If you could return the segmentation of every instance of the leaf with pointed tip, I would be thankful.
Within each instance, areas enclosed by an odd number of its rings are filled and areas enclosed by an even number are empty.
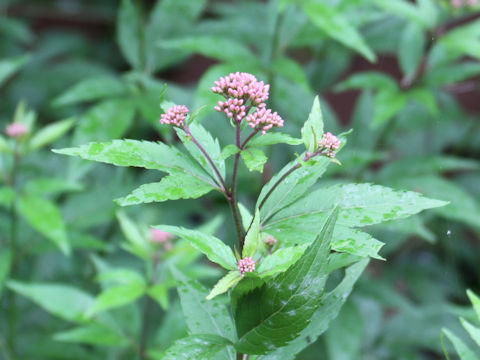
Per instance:
[[[141,41],[144,37],[144,26],[137,6],[130,0],[122,0],[118,13],[117,40],[121,51],[126,60],[133,68],[138,69],[146,64],[142,64],[142,59],[144,56],[144,47]]]
[[[87,344],[91,345],[110,346],[117,346],[121,347],[128,344],[128,339],[122,334],[112,327],[99,323],[93,323],[85,326],[78,327],[57,333],[53,335],[53,339],[56,341],[71,343]]]
[[[142,234],[139,229],[133,221],[122,211],[117,211],[116,216],[119,223],[122,231],[125,237],[128,241],[131,248],[136,255],[144,259],[150,259],[152,249],[151,244]]]
[[[322,300],[322,305],[316,311],[311,318],[311,320],[306,328],[302,330],[300,336],[284,347],[277,349],[268,355],[264,356],[259,356],[256,360],[293,360],[296,354],[300,353],[302,350],[317,340],[317,338],[327,330],[330,322],[336,318],[342,307],[352,290],[354,285],[370,261],[365,259],[348,267],[345,272],[345,276],[337,287],[325,295]]]
[[[16,72],[29,61],[31,57],[27,54],[13,58],[3,59],[0,63],[0,86],[2,86],[5,81]]]
[[[203,233],[199,231],[191,230],[181,227],[162,225],[160,226],[154,226],[154,228],[176,235],[190,242],[192,246],[206,255],[209,260],[229,270],[233,270],[237,268],[236,263],[236,259],[230,247],[229,247],[219,239],[214,236]]]
[[[242,150],[240,154],[245,163],[245,164],[250,171],[257,171],[261,173],[263,172],[263,168],[268,159],[263,151],[257,148],[247,148]]]
[[[443,328],[441,333],[445,334],[452,343],[461,360],[478,360],[478,358],[472,350],[459,338],[453,333],[450,330]]]
[[[183,312],[186,320],[190,335],[207,334],[215,334],[231,341],[235,341],[235,332],[232,319],[224,303],[220,299],[206,300],[208,290],[195,280],[188,278],[172,266],[171,271],[176,281]],[[225,358],[235,360],[235,355],[233,349],[227,348],[223,353]]]
[[[467,294],[471,302],[479,320],[480,320],[480,297],[470,290],[467,290]]]
[[[244,245],[242,255],[243,258],[248,257],[253,257],[255,254],[259,244],[260,238],[260,232],[259,234],[260,226],[260,214],[258,208],[257,208],[253,219],[251,223],[247,233],[245,237]]]
[[[66,119],[46,126],[40,129],[32,138],[29,143],[29,149],[34,150],[42,147],[53,142],[69,131],[72,126],[74,125],[75,121],[74,119]]]
[[[248,142],[247,147],[260,147],[277,144],[282,143],[292,145],[297,145],[302,144],[302,140],[294,138],[287,134],[278,132],[274,132],[272,133],[268,133],[264,135],[258,135],[252,139]]]
[[[469,322],[463,318],[460,318],[461,323],[464,328],[469,334],[474,341],[475,341],[478,346],[480,346],[480,328],[477,327],[473,325]]]
[[[279,275],[261,287],[249,293],[239,301],[235,314],[236,323],[239,339],[234,346],[238,351],[249,354],[263,354],[285,345],[296,338],[299,334],[308,324],[312,315],[320,305],[327,277],[327,261],[330,248],[330,243],[338,214],[337,207],[328,218],[322,230],[315,240],[295,264],[285,272]]]
[[[210,300],[217,296],[226,292],[235,285],[243,278],[238,270],[233,270],[229,272],[217,282],[211,291],[205,299]]]
[[[94,298],[90,295],[78,289],[68,285],[49,283],[25,283],[14,281],[9,281],[5,284],[9,289],[31,300],[45,310],[65,320],[76,322],[85,322],[84,312],[94,303]]]
[[[210,334],[197,334],[199,335],[194,335],[178,340],[170,347],[166,351],[166,352],[157,359],[168,360],[190,360],[194,359],[201,360],[214,360],[219,352],[226,348],[230,348],[232,344],[229,340],[219,336]],[[228,359],[234,360],[234,357],[229,357]]]
[[[163,202],[168,200],[187,199],[195,199],[200,197],[217,188],[213,186],[188,175],[180,173],[164,177],[160,182],[141,185],[141,186],[125,197],[115,199],[116,203],[121,206],[126,206],[144,203],[159,202]]]
[[[301,130],[302,138],[304,144],[307,152],[314,153],[318,147],[317,143],[322,139],[324,125],[322,112],[321,110],[319,98],[320,97],[316,96],[313,103],[310,113],[307,120]]]

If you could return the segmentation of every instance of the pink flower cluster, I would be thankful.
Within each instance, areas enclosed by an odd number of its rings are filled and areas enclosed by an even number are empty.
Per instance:
[[[215,86],[211,88],[212,92],[222,95],[227,98],[243,99],[245,103],[250,100],[252,106],[259,106],[267,100],[269,96],[269,84],[265,85],[263,81],[258,82],[254,75],[248,73],[238,72],[236,73],[232,73],[227,76],[221,78],[217,81],[213,82]]]
[[[251,258],[253,257],[246,257],[238,261],[238,269],[241,274],[242,277],[244,277],[246,272],[251,272],[255,271],[255,261]]]
[[[235,117],[238,122],[244,118],[246,114],[246,110],[245,101],[242,99],[233,98],[229,98],[226,102],[219,101],[217,106],[213,107],[216,111],[223,112],[230,118]]]
[[[15,123],[9,124],[6,128],[5,132],[8,136],[12,137],[19,138],[23,136],[28,133],[28,128],[25,124],[16,122]]]
[[[272,113],[271,109],[267,109],[264,107],[260,107],[262,108],[257,108],[256,112],[247,116],[246,119],[247,123],[253,128],[261,127],[262,131],[262,134],[265,135],[267,131],[273,127],[273,126],[282,127],[284,123],[283,119],[276,112]]]
[[[269,236],[266,236],[265,241],[264,239],[265,244],[269,246],[269,247],[273,247],[277,242],[277,239],[271,235],[267,235]]]
[[[341,143],[339,139],[334,135],[329,132],[325,133],[324,133],[322,138],[318,143],[319,147],[325,150],[325,155],[329,157],[333,158],[336,156],[336,152],[340,147]]]
[[[166,113],[162,114],[160,119],[160,123],[165,124],[173,124],[174,126],[181,127],[183,126],[189,110],[186,106],[182,105],[175,105],[167,110]]]
[[[451,5],[456,8],[460,8],[464,6],[475,6],[480,2],[477,0],[451,0]]]

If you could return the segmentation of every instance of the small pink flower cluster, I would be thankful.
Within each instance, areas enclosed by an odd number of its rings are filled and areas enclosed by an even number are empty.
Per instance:
[[[6,128],[5,132],[8,136],[16,138],[19,138],[23,136],[28,133],[28,128],[25,124],[16,122],[15,123],[9,124]]]
[[[226,102],[219,101],[217,106],[214,107],[215,110],[219,112],[223,112],[230,118],[235,117],[238,122],[244,118],[246,114],[246,109],[244,100],[235,98],[229,98]]]
[[[266,236],[265,241],[264,239],[265,244],[269,246],[269,247],[273,247],[277,242],[277,239],[271,235],[267,235],[269,236]]]
[[[325,133],[324,133],[322,138],[318,143],[319,147],[325,150],[325,155],[329,157],[333,158],[336,156],[336,152],[340,147],[341,143],[339,139],[334,135],[329,132]]]
[[[183,126],[189,110],[186,106],[182,105],[175,105],[167,110],[166,113],[162,114],[160,119],[160,123],[165,124],[172,124],[178,127],[182,127]]]
[[[251,272],[255,271],[255,261],[251,258],[253,257],[246,257],[238,261],[238,269],[241,274],[242,277],[244,277],[246,272]]]
[[[171,250],[173,246],[170,240],[174,238],[174,235],[170,233],[158,229],[152,228],[151,229],[150,236],[150,240],[154,243],[160,244],[164,245],[165,250]]]
[[[460,8],[464,6],[475,6],[479,3],[478,0],[451,0],[451,5],[456,8]]]
[[[227,76],[221,78],[217,81],[213,82],[215,86],[211,88],[212,92],[225,96],[227,99],[231,97],[244,100],[245,104],[249,100],[251,101],[251,105],[255,106],[259,106],[267,100],[269,96],[269,84],[265,85],[263,81],[258,82],[254,75],[248,73],[238,72],[236,73],[232,73]]]
[[[252,114],[248,115],[246,118],[247,123],[253,128],[261,127],[263,136],[267,131],[273,127],[273,126],[282,127],[284,123],[283,119],[276,112],[272,113],[273,112],[269,109],[264,108],[266,107],[262,107],[257,109],[257,111]]]

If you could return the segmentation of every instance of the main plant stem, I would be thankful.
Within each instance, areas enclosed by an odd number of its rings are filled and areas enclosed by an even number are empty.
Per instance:
[[[7,310],[8,314],[8,324],[7,343],[10,355],[15,359],[16,353],[16,336],[17,318],[16,295],[14,291],[10,290],[8,293],[8,306]],[[10,243],[9,243],[11,263],[10,270],[10,277],[13,277],[15,272],[16,262],[18,222],[16,207],[16,198],[14,198],[10,208]],[[20,156],[18,152],[17,146],[15,146],[13,157],[13,163],[10,182],[11,187],[16,193],[17,179],[17,175],[20,162]]]

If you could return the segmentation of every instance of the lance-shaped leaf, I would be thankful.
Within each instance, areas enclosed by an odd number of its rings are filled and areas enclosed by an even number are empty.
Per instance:
[[[181,227],[162,225],[160,226],[154,226],[154,228],[176,235],[190,242],[192,246],[206,255],[209,260],[229,270],[233,270],[236,269],[236,260],[232,250],[219,239],[214,236],[203,233],[199,231],[191,230]]]
[[[61,154],[80,157],[84,159],[107,163],[119,166],[132,166],[160,170],[169,173],[183,173],[194,177],[201,181],[215,186],[215,183],[203,169],[196,162],[176,148],[162,143],[132,140],[115,140],[108,142],[103,142],[91,143],[77,147],[53,150],[55,152]]]
[[[312,153],[316,150],[318,146],[317,144],[322,138],[324,125],[322,112],[321,110],[319,98],[320,97],[316,96],[313,103],[309,116],[307,120],[301,130],[302,138],[304,144],[307,152]]]
[[[199,335],[194,335],[178,340],[169,348],[166,351],[163,355],[159,355],[159,357],[154,357],[155,359],[170,360],[189,360],[193,359],[212,360],[217,359],[217,354],[222,350],[233,345],[230,341],[217,335],[209,334],[197,334]],[[234,358],[227,358],[233,360]]]
[[[264,354],[278,347],[284,346],[298,336],[300,331],[306,327],[315,311],[320,305],[327,277],[328,265],[328,256],[330,249],[330,243],[338,213],[337,207],[328,218],[320,234],[298,261],[289,269],[261,287],[249,293],[238,301],[235,315],[237,330],[239,338],[235,346],[238,351],[249,354]]]
[[[186,199],[195,199],[215,189],[213,186],[202,181],[197,178],[181,173],[176,174],[164,177],[160,182],[156,183],[145,184],[136,189],[130,194],[125,197],[116,199],[115,202],[121,206],[126,206],[144,203],[161,202],[169,200]]]
[[[205,299],[210,300],[217,296],[226,292],[235,285],[243,278],[238,270],[233,270],[229,272],[217,282],[211,291]]]
[[[298,353],[315,341],[320,335],[326,331],[331,321],[336,318],[342,307],[352,290],[354,285],[366,267],[369,261],[367,258],[350,266],[346,269],[344,278],[336,288],[325,295],[322,301],[322,306],[319,307],[313,315],[310,322],[306,328],[301,331],[301,335],[286,346],[275,350],[268,355],[258,357],[257,360],[293,360]]]
[[[259,234],[260,226],[260,214],[258,208],[255,210],[255,215],[251,223],[247,233],[245,237],[244,245],[242,255],[242,257],[253,257],[255,254],[259,244],[260,238],[260,232]]]
[[[46,126],[38,131],[32,138],[29,143],[30,150],[34,150],[42,147],[53,142],[59,138],[67,132],[74,124],[74,119],[67,119]]]
[[[99,323],[94,323],[78,327],[54,334],[53,339],[57,341],[63,342],[95,345],[108,346],[124,346],[128,344],[128,339],[118,331],[112,327]]]
[[[207,334],[213,334],[234,341],[235,339],[235,331],[232,319],[224,303],[219,299],[206,300],[208,290],[202,285],[198,281],[188,278],[172,266],[171,271],[175,279],[183,311],[190,335]],[[234,360],[234,352],[231,348],[224,351],[224,358]]]
[[[70,246],[67,238],[65,225],[60,211],[54,203],[40,197],[30,196],[25,196],[20,199],[20,211],[32,227],[57,245],[62,252],[67,255],[70,253]]]

